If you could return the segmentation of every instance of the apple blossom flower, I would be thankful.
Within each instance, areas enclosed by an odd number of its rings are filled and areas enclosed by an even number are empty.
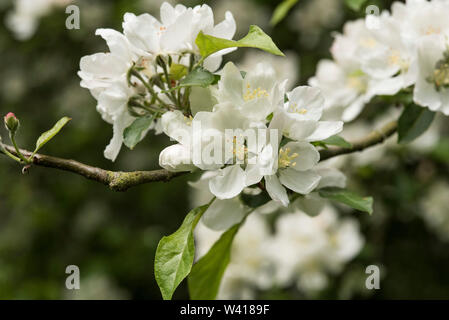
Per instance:
[[[247,73],[244,77],[238,68],[232,62],[228,62],[224,67],[221,73],[221,78],[218,84],[218,88],[215,95],[219,103],[226,102],[232,103],[240,113],[253,122],[265,122],[268,115],[272,113],[281,102],[284,94],[285,80],[282,84],[276,81],[276,75],[274,69],[269,64],[261,63],[257,64],[255,68]]]
[[[265,182],[265,188],[274,201],[278,201],[287,207],[289,199],[286,188],[300,194],[308,194],[318,186],[321,176],[312,169],[318,164],[320,157],[318,150],[310,142],[323,140],[340,132],[343,127],[342,121],[320,121],[323,109],[324,101],[318,88],[304,87],[298,87],[287,93],[288,101],[281,107],[276,110],[268,128],[279,132],[277,141],[270,139],[261,150],[257,164],[247,167],[247,185],[258,183],[263,178]],[[282,135],[293,140],[278,148]]]
[[[277,221],[275,227],[275,237],[268,243],[266,250],[270,252],[270,259],[274,260],[276,265],[274,281],[277,285],[285,286],[295,281],[298,288],[309,292],[323,289],[327,284],[328,273],[338,273],[345,264],[358,254],[363,245],[363,238],[360,233],[359,226],[356,220],[349,218],[339,219],[334,207],[326,206],[318,217],[310,217],[300,211],[282,215]],[[309,277],[320,281],[308,282]],[[322,280],[315,279],[318,275]]]
[[[418,49],[418,65],[419,67],[417,80],[414,91],[414,101],[420,105],[427,107],[433,111],[441,111],[444,115],[449,115],[449,69],[448,65],[449,59],[449,49],[447,39],[437,35],[435,36],[426,38],[421,40]]]
[[[104,120],[112,124],[114,133],[112,140],[104,152],[106,158],[114,161],[122,147],[124,130],[131,125],[139,114],[129,113],[130,99],[144,100],[145,102],[137,105],[141,112],[147,112],[145,104],[153,99],[165,106],[170,105],[172,97],[162,92],[164,89],[150,83],[151,77],[163,71],[161,66],[157,64],[157,58],[161,56],[168,59],[168,56],[179,64],[185,64],[189,67],[190,59],[188,54],[196,55],[193,61],[198,60],[199,52],[194,40],[200,31],[214,36],[231,39],[235,32],[235,22],[230,12],[226,13],[225,20],[214,26],[214,18],[211,8],[205,5],[188,8],[180,4],[174,7],[167,3],[163,3],[161,7],[161,22],[149,14],[136,15],[129,13],[124,14],[123,33],[110,29],[97,29],[96,34],[101,36],[106,40],[110,53],[99,53],[83,57],[80,62],[80,70],[81,86],[87,88],[98,102],[97,109],[101,114]],[[213,71],[221,65],[222,55],[231,50],[222,50],[205,59],[204,66]],[[149,128],[155,128],[158,124],[159,113]],[[158,112],[150,108],[151,112]],[[169,154],[165,153],[163,158]]]
[[[285,56],[283,57],[277,56],[261,51],[247,51],[244,56],[241,62],[237,64],[240,70],[249,71],[254,70],[258,64],[262,61],[266,64],[271,65],[275,72],[276,79],[281,83],[285,79],[289,79],[286,85],[286,89],[289,90],[293,88],[297,82],[300,74],[299,69],[299,59],[296,53],[292,51],[288,51],[284,52]]]
[[[225,20],[214,26],[214,16],[211,8],[207,5],[203,5],[192,8],[188,8],[183,5],[179,4],[174,7],[165,1],[161,6],[160,13],[161,21],[148,14],[144,14],[137,16],[131,13],[126,13],[124,17],[123,28],[125,35],[134,46],[143,54],[149,54],[152,59],[159,55],[180,55],[185,52],[192,52],[199,54],[195,41],[199,32],[202,31],[206,34],[221,38],[230,39],[234,36],[236,28],[235,21],[231,13],[228,10],[225,15]],[[227,53],[231,50],[223,50],[212,55],[205,60],[204,64],[207,69],[214,71],[218,69],[222,60],[222,55]]]
[[[363,70],[364,61],[372,56],[375,51],[383,49],[384,47],[373,34],[373,31],[368,29],[363,18],[355,21],[347,22],[344,27],[344,33],[337,35],[335,40],[332,46],[331,51],[334,61],[326,60],[320,61],[317,67],[316,75],[309,80],[310,85],[321,89],[326,101],[325,109],[326,111],[326,118],[335,119],[340,119],[346,122],[351,121],[357,117],[363,109],[366,104],[376,95],[391,95],[397,93],[402,87],[402,82],[399,82],[394,79],[379,79],[372,77]]]

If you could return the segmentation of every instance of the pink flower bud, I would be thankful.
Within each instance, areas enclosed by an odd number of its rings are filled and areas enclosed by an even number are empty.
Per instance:
[[[19,121],[15,115],[14,113],[10,112],[4,117],[5,128],[13,134],[16,132],[19,126]]]

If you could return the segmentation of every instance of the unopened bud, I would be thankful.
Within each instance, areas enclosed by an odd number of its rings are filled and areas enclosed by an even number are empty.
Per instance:
[[[14,114],[15,113],[9,112],[4,118],[5,128],[13,134],[17,131],[18,128],[20,123],[19,121]]]

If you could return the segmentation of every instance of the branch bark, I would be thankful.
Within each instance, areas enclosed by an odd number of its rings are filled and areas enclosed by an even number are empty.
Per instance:
[[[391,121],[378,130],[375,130],[362,139],[351,142],[352,146],[351,148],[340,148],[342,147],[335,148],[331,148],[320,151],[320,162],[340,155],[352,153],[356,152],[361,151],[375,145],[383,142],[397,131],[398,124],[397,121]]]
[[[148,171],[133,171],[129,172],[111,171],[100,168],[87,165],[74,160],[54,157],[41,154],[36,154],[33,159],[33,165],[57,169],[74,173],[82,176],[88,179],[96,181],[108,186],[111,190],[118,191],[125,191],[132,187],[143,184],[148,183],[161,181],[166,182],[175,177],[185,174],[186,172],[173,173],[164,169]],[[380,129],[372,132],[365,137],[357,141],[352,142],[352,148],[332,148],[320,150],[321,160],[322,161],[341,155],[361,151],[382,142],[397,131],[397,121],[392,121]],[[7,150],[14,155],[18,156],[13,146],[4,145]],[[32,152],[20,149],[25,158],[31,156]],[[3,153],[0,148],[0,153]]]
[[[108,186],[111,190],[118,191],[125,191],[131,187],[147,183],[161,181],[166,182],[184,173],[174,173],[163,169],[150,171],[141,171],[123,172],[111,171],[87,165],[74,160],[54,157],[41,154],[36,154],[32,160],[33,165],[57,169],[74,173],[82,176],[88,179],[96,181]],[[5,145],[3,146],[12,154],[18,156],[13,146]],[[20,150],[25,157],[30,157],[32,153],[26,150],[20,149]],[[3,153],[0,148],[0,153]]]

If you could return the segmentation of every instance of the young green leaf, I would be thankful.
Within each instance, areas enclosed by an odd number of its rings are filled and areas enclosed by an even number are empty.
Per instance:
[[[161,92],[165,93],[176,90],[183,87],[201,87],[206,88],[211,85],[215,84],[219,81],[220,77],[219,75],[216,75],[205,69],[201,67],[197,67],[189,73],[180,81],[179,85],[168,90],[163,91]]]
[[[434,118],[435,113],[426,108],[413,104],[411,104],[405,108],[399,119],[398,124],[398,143],[408,143],[412,141],[418,137],[426,131],[430,126]]]
[[[187,75],[188,71],[188,68],[185,66],[181,64],[172,63],[171,67],[170,68],[170,78],[174,80],[179,80],[186,75]]]
[[[373,197],[362,197],[356,194],[344,189],[332,187],[328,188],[324,188],[318,191],[321,197],[330,199],[347,205],[355,209],[372,214],[373,210],[372,206],[373,206]]]
[[[237,41],[224,39],[215,37],[214,36],[206,35],[202,32],[199,33],[197,37],[195,42],[197,45],[204,60],[210,55],[221,50],[229,48],[238,47],[248,47],[257,48],[279,56],[285,56],[274,43],[270,37],[266,34],[258,27],[254,25],[251,25],[248,34],[243,38]]]
[[[283,20],[290,10],[298,1],[299,0],[285,0],[279,4],[275,9],[271,19],[270,24],[273,26],[277,25],[279,22]]]
[[[217,82],[218,82],[219,76],[213,74],[209,71],[201,67],[197,67],[188,74],[187,75],[180,83],[179,87],[198,86],[206,88],[207,87]]]
[[[205,256],[202,257],[193,267],[188,279],[188,283],[190,299],[195,300],[212,300],[216,298],[223,275],[229,263],[230,259],[232,243],[237,232],[241,224],[237,224],[226,231],[212,247]]]
[[[352,148],[352,144],[345,140],[345,139],[338,135],[335,135],[321,141],[322,142],[326,145],[331,145],[340,147],[345,148]]]
[[[37,152],[48,142],[56,135],[57,135],[62,128],[72,119],[67,117],[66,117],[62,117],[53,127],[53,128],[43,133],[38,139],[36,143],[36,147],[33,153],[33,155]]]
[[[360,11],[362,7],[366,1],[367,0],[345,0],[345,4],[351,9],[355,11]]]
[[[163,237],[159,243],[156,252],[154,269],[155,277],[164,300],[170,300],[174,292],[183,279],[189,274],[193,264],[195,247],[194,246],[193,230],[204,212],[205,212],[210,205],[204,205],[193,210],[187,215],[179,229],[171,235]]]
[[[131,150],[142,140],[142,136],[146,130],[147,131],[153,122],[155,116],[148,116],[136,119],[131,125],[124,130],[124,144]]]

